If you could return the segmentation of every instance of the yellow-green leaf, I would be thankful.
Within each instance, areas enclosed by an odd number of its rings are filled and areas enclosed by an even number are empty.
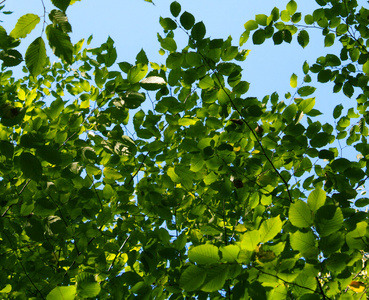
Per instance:
[[[18,20],[14,29],[11,31],[10,36],[17,39],[18,38],[25,38],[35,27],[40,21],[40,19],[38,15],[32,14],[26,14],[21,17]]]

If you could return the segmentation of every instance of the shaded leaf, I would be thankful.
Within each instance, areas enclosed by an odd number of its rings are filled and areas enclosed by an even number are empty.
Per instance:
[[[183,289],[187,291],[193,291],[199,288],[204,282],[207,274],[206,270],[194,265],[191,265],[183,272],[180,278],[180,284]]]
[[[21,169],[24,174],[24,176],[28,178],[33,180],[38,181],[41,179],[42,175],[42,167],[40,161],[32,154],[28,152],[23,152],[20,156],[20,163]]]

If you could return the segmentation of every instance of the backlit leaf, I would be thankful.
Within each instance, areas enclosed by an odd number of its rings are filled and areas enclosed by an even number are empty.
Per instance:
[[[220,262],[219,251],[218,247],[214,245],[208,244],[203,244],[205,245],[201,245],[190,248],[188,252],[188,256],[191,261],[196,263],[199,264],[209,264],[216,263]]]
[[[35,27],[40,21],[40,19],[38,15],[32,14],[26,14],[19,18],[14,29],[11,31],[10,36],[11,36],[17,39],[18,38],[25,38]]]
[[[263,243],[267,242],[271,240],[281,231],[282,227],[282,222],[279,216],[273,218],[271,218],[264,221],[261,225],[259,230],[260,234],[261,242]]]
[[[312,216],[310,212],[308,205],[304,202],[300,200],[297,200],[297,201],[291,204],[289,212],[289,219],[291,223],[295,226],[300,228],[304,228],[308,227],[312,225]]]
[[[321,207],[325,204],[326,197],[326,193],[321,189],[316,189],[310,193],[308,198],[307,203],[310,209],[314,212],[315,212]]]
[[[71,64],[73,60],[73,46],[68,35],[64,32],[59,29],[52,26],[53,25],[48,25],[46,28],[46,34],[50,45],[55,55],[63,59],[68,63]]]
[[[30,44],[26,52],[25,59],[26,65],[28,69],[33,76],[35,76],[39,75],[42,71],[46,63],[46,50],[44,42],[42,38],[43,37],[38,37]]]
[[[46,297],[47,300],[71,300],[75,299],[76,295],[76,286],[72,285],[70,286],[58,286],[53,289]]]

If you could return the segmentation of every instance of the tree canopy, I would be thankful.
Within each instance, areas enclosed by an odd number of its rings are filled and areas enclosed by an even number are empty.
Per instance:
[[[111,38],[97,48],[89,48],[92,37],[73,43],[70,38],[72,27],[67,18],[68,8],[77,0],[50,0],[55,8],[41,16],[31,13],[21,16],[11,33],[0,26],[0,291],[2,299],[301,299],[365,299],[368,292],[367,263],[369,242],[367,206],[369,201],[365,196],[369,154],[368,135],[369,9],[353,0],[315,0],[321,7],[304,16],[298,11],[297,1],[291,0],[288,4],[245,21],[245,30],[238,41],[207,37],[205,24],[175,1],[170,4],[171,15],[159,18],[164,32],[158,33],[158,49],[165,59],[165,64],[151,62],[143,49],[139,52],[134,62],[117,62],[117,51]],[[247,58],[248,50],[243,48],[251,43],[260,45],[270,38],[276,45],[296,43],[309,50],[309,33],[319,28],[325,48],[334,45],[339,50],[316,58],[316,62],[303,64],[303,79],[292,73],[288,92],[282,96],[276,93],[258,99],[248,93],[249,83],[242,78],[242,62]],[[316,81],[332,87],[332,93],[341,93],[348,98],[344,104],[331,102],[331,111],[319,111],[315,106]],[[25,38],[38,25],[43,26],[41,35],[31,42]],[[185,47],[179,50],[176,35],[181,32],[189,36]],[[342,155],[345,147],[357,155],[355,160]],[[20,43],[28,43],[26,53],[19,52]],[[0,10],[5,21],[7,12],[2,0]],[[22,69],[24,76],[16,76],[15,69]],[[129,133],[128,124],[134,128],[134,134]],[[333,116],[334,122],[325,122]]]

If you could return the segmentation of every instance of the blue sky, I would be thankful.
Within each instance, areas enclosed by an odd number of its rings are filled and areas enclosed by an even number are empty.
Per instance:
[[[151,62],[165,63],[165,57],[159,55],[160,46],[157,40],[157,32],[162,33],[162,29],[159,23],[159,17],[170,17],[169,6],[172,1],[168,0],[154,0],[155,6],[143,0],[111,0],[103,2],[96,0],[82,0],[68,8],[67,13],[73,28],[72,42],[76,42],[83,38],[87,39],[92,33],[94,37],[91,46],[97,46],[106,41],[109,35],[115,42],[118,54],[117,62],[126,61],[133,63],[138,52],[143,48]],[[289,85],[290,76],[295,72],[298,76],[298,86],[303,82],[302,64],[306,60],[311,64],[320,56],[329,53],[339,54],[340,48],[335,45],[324,49],[323,38],[320,30],[312,29],[310,33],[310,44],[304,49],[298,45],[295,35],[291,44],[274,45],[271,39],[260,45],[256,46],[252,44],[251,38],[242,48],[251,50],[249,56],[241,65],[244,70],[243,79],[251,83],[250,90],[246,96],[253,96],[262,97],[277,91],[280,95],[280,100],[284,100],[284,93],[289,92],[294,95],[294,91]],[[207,31],[207,36],[226,39],[230,34],[233,38],[234,44],[238,45],[239,37],[244,30],[243,26],[246,21],[253,19],[256,14],[264,14],[269,15],[275,5],[281,10],[285,9],[288,0],[261,0],[255,1],[225,0],[178,0],[182,6],[182,12],[186,10],[194,15],[197,21],[204,21]],[[332,122],[332,110],[337,104],[349,102],[350,106],[355,106],[354,99],[349,100],[342,93],[332,94],[333,84],[329,83],[323,85],[315,82],[313,73],[313,85],[319,89],[315,92],[316,100],[316,108],[327,114],[323,117],[324,122]],[[34,13],[42,16],[44,12],[42,0],[20,0],[14,1],[6,0],[5,10],[15,11],[13,15],[2,15],[2,25],[10,33],[19,17],[27,13]],[[299,9],[303,14],[312,13],[318,6],[314,0],[296,0]],[[42,31],[42,21],[38,26],[23,42],[20,51],[24,54],[26,48]],[[176,31],[176,39],[179,47],[185,45],[187,38],[183,32]],[[48,0],[44,0],[48,13],[53,7]]]
[[[118,53],[118,61],[134,62],[136,54],[143,48],[151,61],[160,62],[166,61],[158,53],[160,46],[157,40],[157,32],[161,33],[162,29],[158,21],[160,16],[166,17],[171,15],[169,11],[169,6],[172,1],[164,0],[155,0],[155,6],[142,0],[110,0],[103,3],[97,0],[83,0],[69,7],[67,13],[73,28],[72,41],[76,42],[93,34],[94,38],[92,45],[99,46],[109,36],[115,41]],[[297,44],[296,40],[290,45],[284,44],[277,46],[270,40],[259,46],[254,46],[250,39],[242,48],[251,49],[250,57],[241,65],[245,70],[245,79],[251,83],[250,94],[261,96],[277,91],[283,94],[289,90],[289,79],[292,73],[302,74],[301,66],[304,60],[314,62],[316,57],[327,50],[323,48],[323,42],[320,31],[316,30],[311,38],[311,45],[304,49]],[[243,25],[246,21],[253,19],[256,14],[263,13],[269,15],[274,6],[278,6],[281,10],[286,8],[287,0],[278,1],[268,0],[250,1],[230,0],[225,2],[220,0],[189,0],[183,1],[179,0],[182,6],[182,11],[187,11],[193,14],[197,21],[202,21],[206,24],[207,36],[214,38],[226,38],[231,35],[236,46],[244,29]],[[3,25],[9,33],[21,15],[31,12],[43,16],[42,0],[23,0],[11,1],[7,0],[5,10],[15,11],[13,15],[3,17]],[[311,12],[318,7],[314,0],[308,1],[298,1],[298,11]],[[24,48],[42,33],[42,24],[40,23],[33,33],[25,39]],[[178,31],[176,37],[184,43],[187,39],[184,33]],[[53,8],[49,0],[44,0],[48,12]]]

